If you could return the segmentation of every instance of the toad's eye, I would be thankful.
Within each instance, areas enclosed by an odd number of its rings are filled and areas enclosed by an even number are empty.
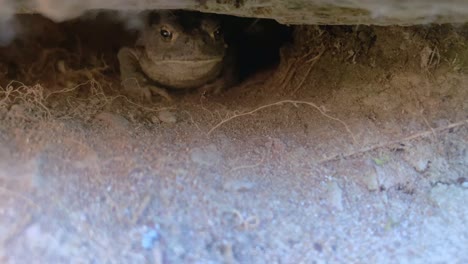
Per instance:
[[[222,36],[222,32],[220,28],[216,29],[213,33],[213,37],[215,40],[219,40]]]
[[[170,40],[172,37],[172,33],[169,31],[165,29],[161,29],[160,32],[161,37],[166,40]]]

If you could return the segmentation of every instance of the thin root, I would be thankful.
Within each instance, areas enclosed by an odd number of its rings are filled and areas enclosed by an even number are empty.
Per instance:
[[[322,108],[311,102],[304,101],[286,100],[285,100],[277,102],[261,106],[253,110],[247,112],[236,114],[224,120],[223,120],[213,127],[207,132],[207,135],[210,135],[215,130],[226,123],[229,122],[234,119],[245,116],[250,115],[254,113],[270,107],[281,105],[288,103],[292,104],[295,106],[302,104],[310,106],[314,108],[319,111],[322,115],[330,119],[338,122],[342,124],[350,135],[353,140],[354,143],[358,143],[354,135],[347,124],[343,121],[326,113]]]
[[[318,161],[318,164],[324,163],[341,158],[346,158],[350,157],[385,147],[403,142],[409,141],[420,138],[433,136],[435,132],[439,132],[465,125],[468,125],[468,119],[463,121],[462,121],[451,124],[450,125],[438,128],[432,128],[429,130],[421,132],[402,138],[401,138],[380,144],[374,145],[359,149],[359,150],[344,154],[339,154],[328,157]]]

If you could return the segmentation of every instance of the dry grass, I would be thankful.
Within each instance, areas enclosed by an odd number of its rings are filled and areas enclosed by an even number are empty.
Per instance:
[[[43,119],[47,119],[51,117],[51,113],[49,109],[45,104],[46,92],[43,86],[39,84],[32,86],[28,86],[23,83],[16,81],[12,81],[5,87],[0,87],[0,108],[11,109],[13,105],[17,105],[23,109],[15,109],[17,110],[12,112],[18,117],[24,119],[26,114],[33,114],[37,117]]]
[[[67,119],[78,118],[83,120],[87,120],[109,107],[116,101],[121,100],[127,105],[141,110],[145,112],[156,113],[165,110],[173,109],[175,107],[156,107],[148,104],[144,105],[116,92],[105,92],[106,88],[97,79],[91,79],[76,85],[58,90],[54,90],[46,89],[42,84],[28,85],[18,81],[12,81],[4,87],[0,86],[0,109],[6,109],[11,119],[34,120]],[[81,99],[79,93],[86,90],[87,96]],[[57,106],[62,105],[62,107]]]

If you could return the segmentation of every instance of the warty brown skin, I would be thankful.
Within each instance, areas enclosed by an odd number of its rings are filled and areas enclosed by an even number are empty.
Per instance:
[[[205,14],[190,12],[161,12],[148,15],[146,26],[141,33],[134,48],[124,47],[118,52],[122,84],[125,91],[131,97],[150,101],[153,94],[159,95],[171,101],[168,89],[193,89],[200,88],[204,91],[216,93],[236,83],[235,58],[232,51],[225,43],[220,23],[214,16]]]

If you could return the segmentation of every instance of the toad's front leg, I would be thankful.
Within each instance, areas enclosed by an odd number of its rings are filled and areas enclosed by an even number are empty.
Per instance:
[[[163,88],[157,87],[151,84],[147,77],[142,73],[137,52],[136,50],[129,48],[123,47],[118,53],[118,58],[120,66],[120,70],[122,85],[126,94],[131,97],[141,100],[147,101],[151,101],[152,93],[157,94],[165,98],[170,101],[172,100],[167,91]]]

